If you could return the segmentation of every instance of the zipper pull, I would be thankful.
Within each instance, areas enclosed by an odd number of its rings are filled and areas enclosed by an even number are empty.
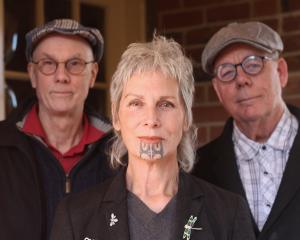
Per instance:
[[[65,186],[65,193],[68,194],[71,192],[71,180],[69,176],[70,175],[66,175]]]

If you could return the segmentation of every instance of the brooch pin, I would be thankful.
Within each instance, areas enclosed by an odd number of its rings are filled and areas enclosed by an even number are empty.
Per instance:
[[[115,225],[118,221],[118,219],[117,219],[115,214],[113,213],[111,213],[110,223],[110,227],[111,226]]]
[[[197,220],[197,217],[193,217],[193,215],[191,215],[187,223],[184,227],[183,239],[185,239],[190,240],[191,234],[191,230],[202,230],[201,226],[200,228],[193,228],[194,225]]]

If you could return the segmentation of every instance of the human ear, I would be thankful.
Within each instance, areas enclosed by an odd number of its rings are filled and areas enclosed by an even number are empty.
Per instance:
[[[32,63],[28,63],[27,66],[27,71],[30,78],[31,86],[34,88],[36,88],[36,77],[34,71],[34,67]]]

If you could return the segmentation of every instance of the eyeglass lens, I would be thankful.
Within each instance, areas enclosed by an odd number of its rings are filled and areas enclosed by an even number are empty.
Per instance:
[[[57,69],[59,64],[62,63],[64,64],[65,68],[69,73],[74,74],[80,74],[84,70],[87,63],[83,60],[74,58],[76,59],[70,59],[64,62],[57,62],[52,59],[41,59],[41,60],[37,62],[39,70],[44,74],[46,75],[50,75],[55,73]]]
[[[237,64],[233,64],[227,63],[220,65],[217,69],[217,76],[221,81],[225,81],[226,82],[231,81],[236,77],[237,71],[237,66],[241,66],[244,72],[250,75],[255,75],[259,73],[262,70],[263,66],[263,61],[264,57],[258,56],[247,56],[241,63]]]

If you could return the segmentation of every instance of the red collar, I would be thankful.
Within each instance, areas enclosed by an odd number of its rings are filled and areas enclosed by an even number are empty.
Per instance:
[[[83,135],[79,143],[75,146],[74,146],[65,153],[62,155],[67,156],[68,156],[80,153],[82,153],[84,150],[85,145],[92,143],[96,141],[101,138],[104,134],[105,133],[96,128],[90,123],[86,114],[84,114],[83,119],[84,128]],[[40,120],[38,116],[38,106],[36,103],[28,113],[25,120],[22,130],[25,133],[39,137],[52,149],[56,151],[58,150],[55,148],[48,142],[46,134],[41,124]]]

